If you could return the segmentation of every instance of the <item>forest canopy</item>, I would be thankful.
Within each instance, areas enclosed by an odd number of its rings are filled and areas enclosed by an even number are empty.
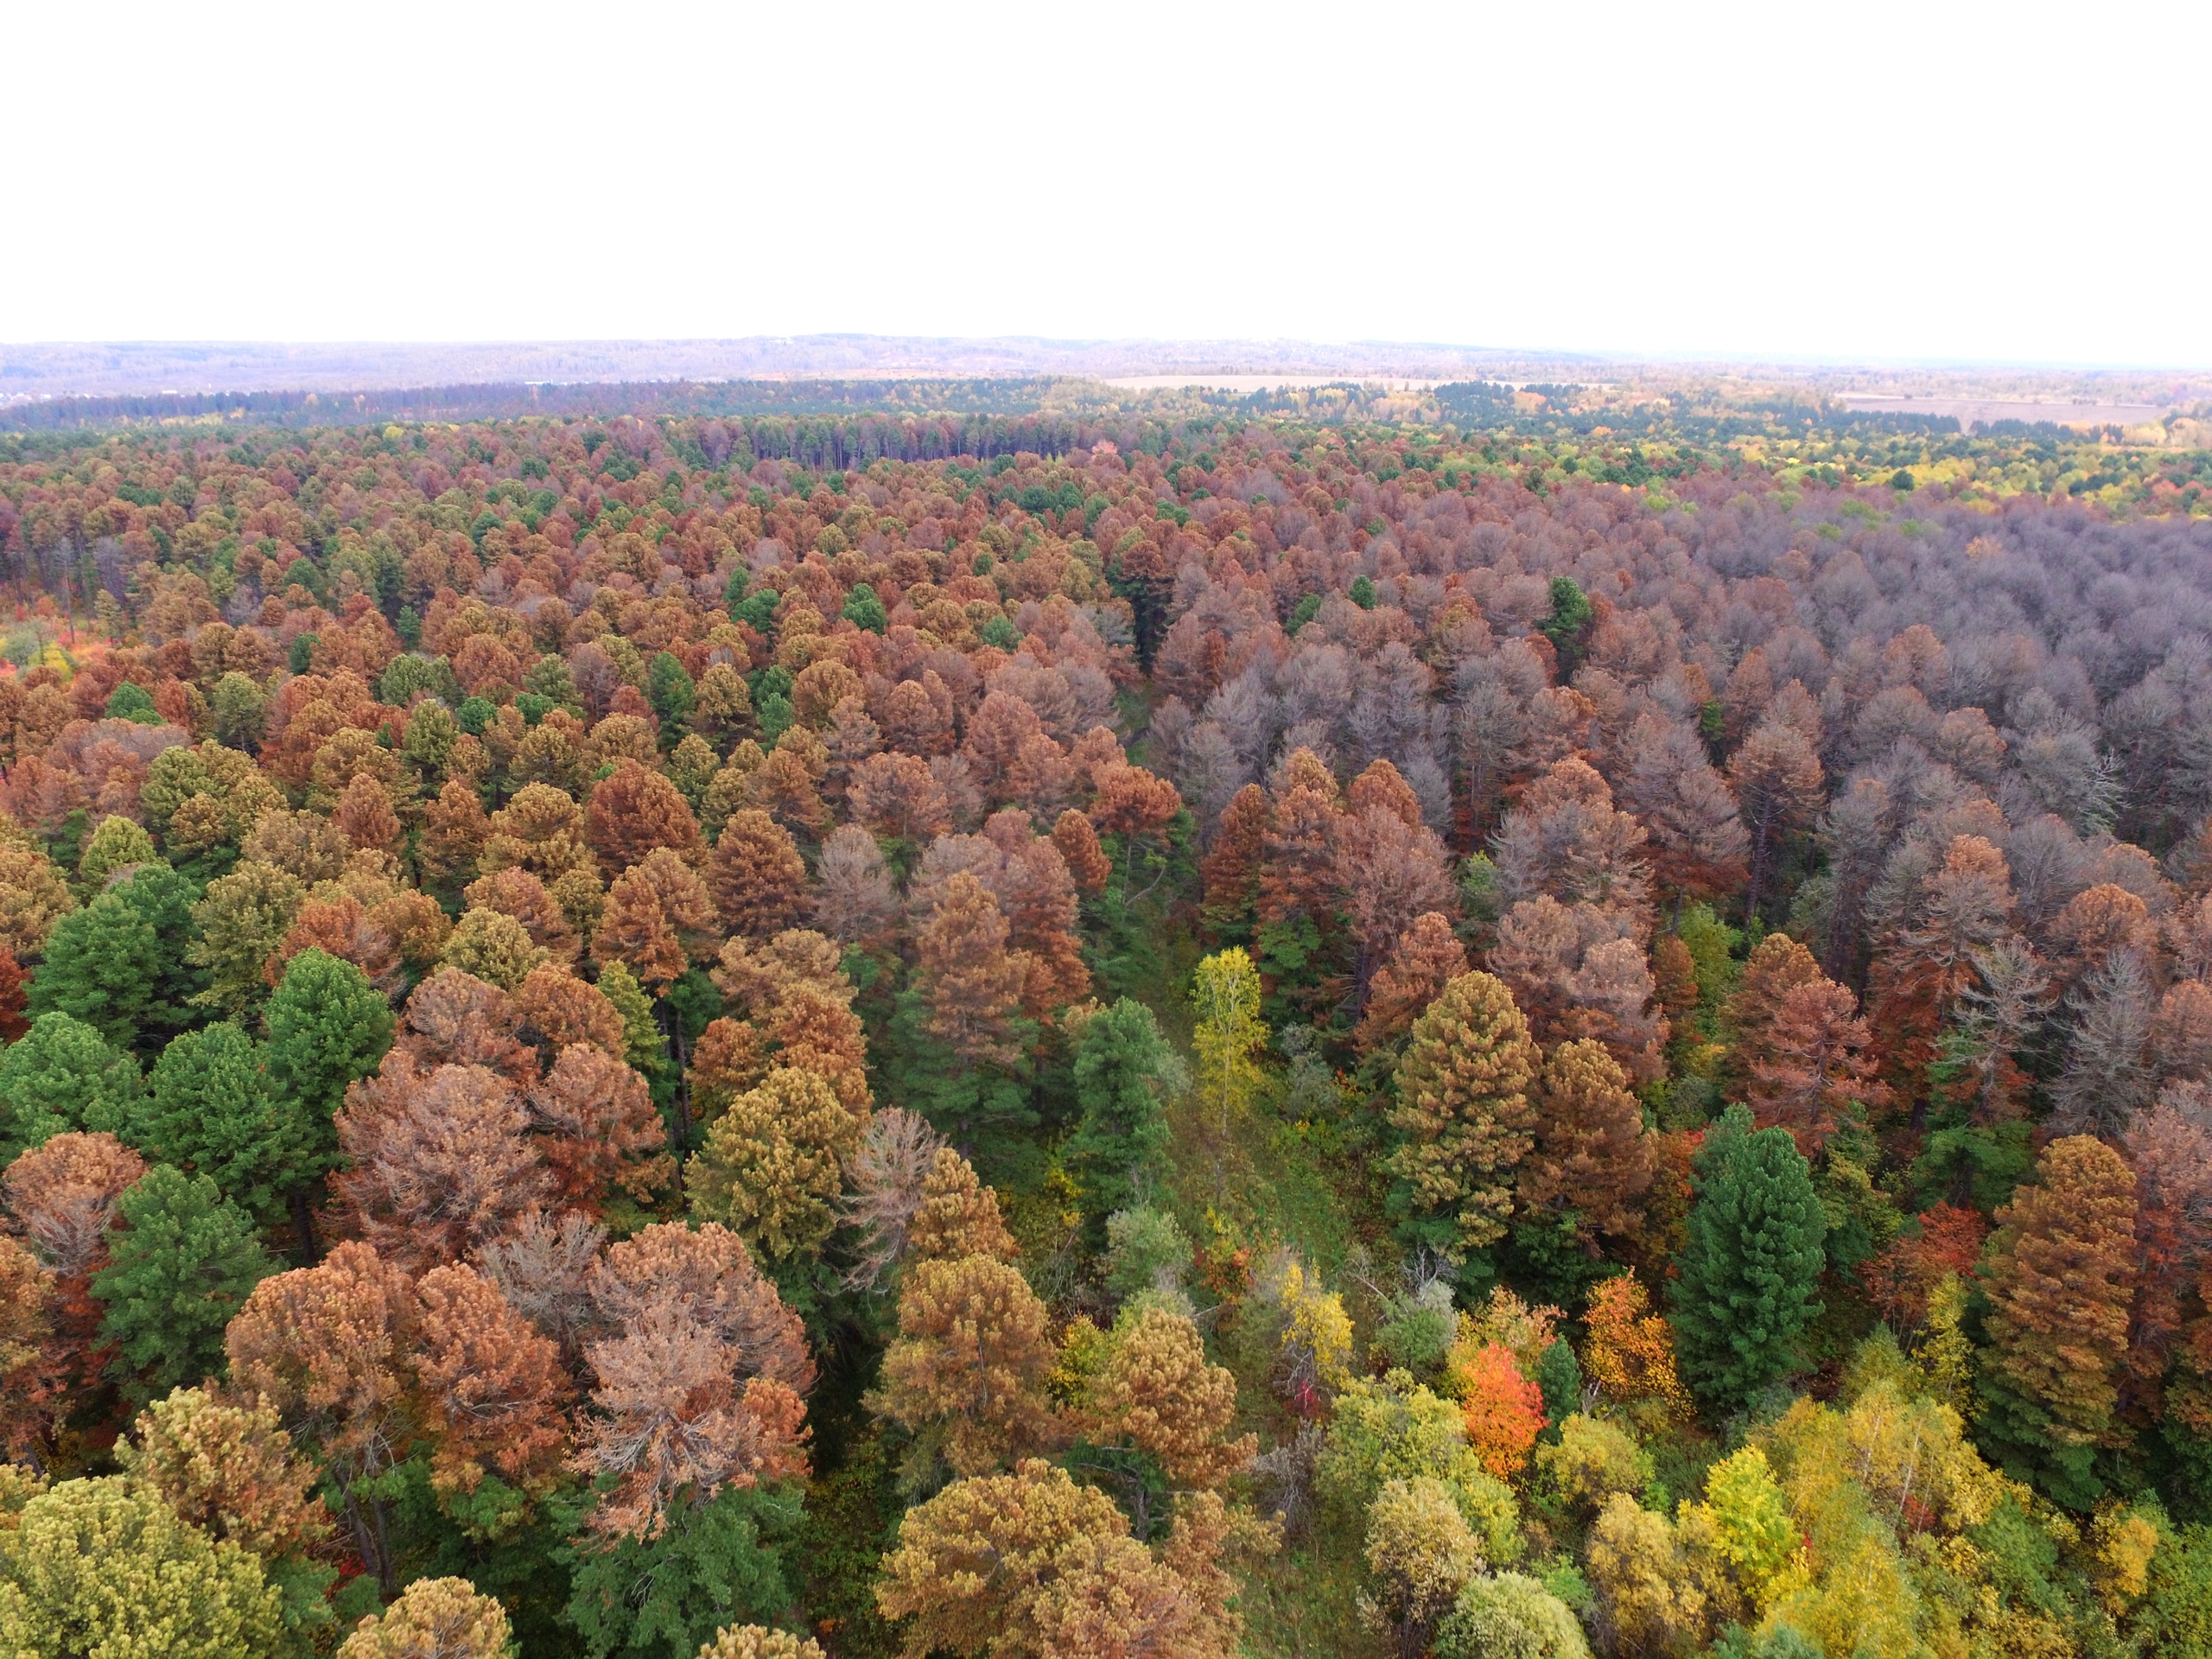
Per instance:
[[[753,408],[646,398],[510,417],[318,424],[306,403],[193,425],[120,406],[0,439],[0,1651],[278,1656],[1476,1655],[2183,1655],[2212,1643],[2212,460],[2179,411],[2158,432],[1961,431],[1923,420],[1466,382],[1411,397],[1355,387],[1147,402],[1007,385],[988,407]]]

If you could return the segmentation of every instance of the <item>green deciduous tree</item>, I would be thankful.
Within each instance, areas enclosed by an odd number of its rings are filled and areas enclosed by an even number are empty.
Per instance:
[[[1470,1580],[1436,1632],[1436,1659],[1587,1659],[1590,1645],[1573,1612],[1537,1580],[1519,1573],[1502,1573]]]
[[[1370,1618],[1395,1634],[1401,1659],[1414,1659],[1427,1649],[1428,1634],[1484,1564],[1478,1543],[1445,1483],[1431,1477],[1386,1481],[1368,1513],[1365,1555],[1373,1592],[1366,1605]]]
[[[255,1285],[275,1270],[246,1213],[221,1197],[213,1180],[164,1165],[156,1165],[123,1194],[118,1204],[118,1223],[110,1232],[111,1265],[93,1277],[92,1293],[106,1307],[100,1336],[118,1351],[114,1366],[129,1396],[140,1403],[225,1371],[224,1331]]]
[[[1736,1106],[1711,1130],[1692,1164],[1695,1197],[1671,1298],[1677,1346],[1687,1380],[1695,1392],[1713,1406],[1733,1409],[1760,1389],[1788,1375],[1797,1361],[1796,1338],[1821,1307],[1815,1296],[1824,1264],[1826,1221],[1806,1163],[1786,1129],[1754,1130],[1749,1109]]]
[[[1249,954],[1242,947],[1233,947],[1205,958],[1199,964],[1193,982],[1192,1003],[1198,1022],[1193,1038],[1198,1086],[1205,1104],[1215,1113],[1221,1134],[1226,1138],[1231,1116],[1248,1109],[1259,1090],[1263,1077],[1255,1054],[1268,1035],[1260,1013],[1262,986],[1259,974]]]

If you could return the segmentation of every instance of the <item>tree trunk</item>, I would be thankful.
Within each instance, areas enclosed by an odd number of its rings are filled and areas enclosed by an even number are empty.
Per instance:
[[[1762,808],[1753,836],[1752,861],[1749,874],[1745,906],[1745,924],[1748,928],[1757,918],[1759,893],[1762,884],[1774,816],[1772,806],[1769,804]]]
[[[290,1195],[290,1203],[303,1266],[313,1267],[321,1260],[319,1244],[307,1186],[304,1183],[294,1186]]]

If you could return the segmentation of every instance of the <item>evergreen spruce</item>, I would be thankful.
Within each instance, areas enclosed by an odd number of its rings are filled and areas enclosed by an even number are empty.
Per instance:
[[[134,1047],[156,1005],[159,940],[147,918],[114,891],[105,891],[84,907],[60,918],[48,938],[45,959],[33,978],[28,1006],[34,1015],[62,1013],[93,1028],[109,1043],[122,1050]]]
[[[93,1280],[92,1293],[105,1307],[100,1338],[117,1350],[112,1368],[135,1405],[225,1371],[225,1330],[256,1284],[276,1270],[245,1212],[222,1198],[213,1180],[162,1164],[154,1166],[118,1199],[118,1223],[110,1233],[111,1264]]]
[[[120,1131],[143,1084],[136,1060],[108,1044],[96,1029],[66,1014],[50,1013],[37,1017],[23,1037],[0,1053],[0,1161],[11,1161],[17,1153],[69,1130]]]
[[[167,1162],[188,1166],[213,1180],[225,1198],[260,1217],[271,1215],[291,1189],[316,1173],[318,1160],[315,1127],[296,1102],[281,1099],[264,1066],[260,1046],[238,1026],[221,1021],[199,1032],[182,1033],[168,1046],[149,1076],[147,1091],[130,1115],[128,1138],[142,1150]]]
[[[350,1084],[373,1072],[391,1043],[394,1024],[389,1004],[358,966],[312,947],[293,957],[268,1007],[265,1061],[270,1077],[282,1093],[315,1122],[316,1144],[334,1153],[335,1140],[328,1126]]]
[[[1162,1171],[1169,1133],[1163,1096],[1179,1084],[1182,1065],[1161,1033],[1150,1007],[1125,997],[1088,1020],[1077,1044],[1072,1073],[1081,1119],[1065,1150],[1065,1166],[1081,1190],[1086,1222],[1099,1242],[1103,1242],[1106,1217],[1139,1203]]]
[[[1674,1327],[1686,1380],[1707,1404],[1732,1410],[1794,1370],[1798,1334],[1822,1310],[1815,1294],[1823,1268],[1826,1223],[1804,1160],[1786,1129],[1754,1130],[1748,1109],[1737,1105],[1714,1127],[1692,1163],[1695,1196],[1673,1292]]]

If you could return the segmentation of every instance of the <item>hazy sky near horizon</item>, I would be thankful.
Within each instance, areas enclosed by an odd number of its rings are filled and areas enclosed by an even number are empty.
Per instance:
[[[2212,6],[2149,3],[2105,11],[1989,3],[1275,6],[1207,4],[866,6],[419,4],[21,7],[10,19],[13,233],[0,264],[0,340],[482,340],[715,337],[807,333],[1417,340],[1597,352],[2212,365],[2201,103]]]

